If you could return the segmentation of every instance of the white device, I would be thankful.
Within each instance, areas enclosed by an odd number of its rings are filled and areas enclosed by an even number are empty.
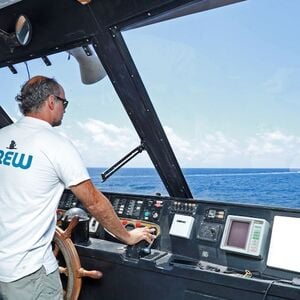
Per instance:
[[[262,257],[263,252],[265,249],[266,240],[269,228],[269,224],[266,220],[257,218],[247,217],[242,216],[228,215],[225,226],[220,247],[222,249],[228,251],[251,256],[258,257]]]
[[[300,262],[299,258],[300,248],[300,237],[299,233],[300,223],[300,218],[285,216],[275,216],[274,219],[270,244],[267,262],[267,266],[280,269],[297,272],[300,272]]]
[[[190,216],[185,215],[175,214],[173,219],[171,227],[169,233],[171,235],[181,237],[188,239],[190,238],[191,233],[194,222],[194,218]]]

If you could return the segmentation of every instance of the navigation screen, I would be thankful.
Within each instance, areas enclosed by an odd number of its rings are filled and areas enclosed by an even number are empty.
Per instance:
[[[269,228],[269,223],[264,219],[255,218],[243,216],[228,215],[227,218],[220,246],[220,248],[230,252],[234,252],[239,254],[253,256],[258,258],[262,257],[264,253],[266,240]]]
[[[226,245],[239,248],[246,249],[246,247],[250,225],[250,223],[248,222],[244,222],[233,220],[231,224]]]

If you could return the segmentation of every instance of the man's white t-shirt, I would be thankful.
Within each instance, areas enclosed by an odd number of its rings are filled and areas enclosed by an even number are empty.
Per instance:
[[[48,274],[54,271],[58,266],[52,251],[51,242],[54,234],[56,223],[56,209],[64,189],[87,180],[89,176],[80,156],[75,148],[68,140],[56,133],[49,123],[35,118],[23,117],[19,121],[0,130],[0,281],[9,282],[16,280],[32,273],[44,266]]]

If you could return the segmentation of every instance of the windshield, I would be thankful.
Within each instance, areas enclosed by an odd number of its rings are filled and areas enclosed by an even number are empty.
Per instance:
[[[185,168],[185,176],[195,197],[231,201],[300,207],[300,194],[299,190],[300,176],[300,160],[299,111],[300,45],[297,38],[300,28],[298,13],[300,6],[298,1],[249,1],[138,29],[123,33],[154,105],[157,110],[181,166]]]
[[[300,194],[299,189],[300,177],[299,128],[297,116],[299,109],[299,44],[297,40],[300,22],[297,15],[300,5],[297,1],[270,0],[266,1],[247,1],[185,17],[124,32],[125,40],[168,137],[194,197],[201,199],[300,207]],[[70,102],[61,127],[57,129],[62,134],[69,137],[77,147],[89,169],[92,178],[99,188],[106,191],[144,194],[167,193],[145,150],[105,182],[101,184],[100,175],[104,169],[112,165],[138,145],[140,141],[108,77],[93,85],[83,85],[80,80],[79,68],[75,60],[66,53],[49,56],[52,66],[46,68],[41,59],[27,62],[31,76],[41,74],[56,78],[64,86],[67,98]],[[0,100],[3,107],[15,121],[21,116],[14,99],[21,85],[28,77],[25,64],[17,64],[17,75],[11,74],[8,68],[0,69],[2,92]]]

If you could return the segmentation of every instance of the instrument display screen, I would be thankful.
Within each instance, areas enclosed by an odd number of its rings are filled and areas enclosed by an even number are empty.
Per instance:
[[[221,242],[220,248],[226,251],[233,252],[240,254],[252,256],[256,257],[261,258],[265,249],[265,243],[269,228],[269,224],[266,220],[262,219],[243,216],[228,215],[225,226]]]
[[[233,220],[231,224],[230,230],[228,235],[227,244],[229,246],[245,249],[246,249],[248,235],[249,233],[250,224],[249,222],[245,222]]]

